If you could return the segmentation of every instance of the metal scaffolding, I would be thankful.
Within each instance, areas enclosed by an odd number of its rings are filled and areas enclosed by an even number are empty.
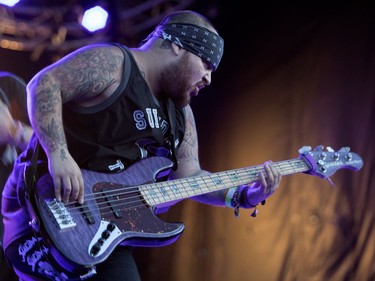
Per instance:
[[[161,0],[151,0],[147,1],[133,0],[124,1],[118,0],[96,1],[109,12],[110,16],[108,24],[105,28],[94,33],[90,33],[80,24],[86,4],[85,0],[23,0],[13,7],[0,6],[0,48],[18,51],[31,51],[31,60],[37,60],[43,52],[53,52],[63,55],[82,46],[93,43],[115,41],[124,43],[130,46],[137,44],[164,16],[170,12],[191,7],[195,0],[181,0],[177,1]]]

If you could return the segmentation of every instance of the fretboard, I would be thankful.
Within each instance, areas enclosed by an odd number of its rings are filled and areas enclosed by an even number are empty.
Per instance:
[[[190,177],[182,179],[161,182],[143,185],[139,187],[145,200],[151,205],[157,205],[190,197],[205,194],[211,192],[233,187],[254,182],[259,179],[259,172],[265,173],[262,165],[248,167],[213,173],[207,175]],[[298,158],[294,159],[288,160],[273,163],[281,170],[282,175],[289,175],[309,171],[309,168],[305,161]]]

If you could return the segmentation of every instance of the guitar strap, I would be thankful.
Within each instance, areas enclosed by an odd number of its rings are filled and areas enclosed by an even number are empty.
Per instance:
[[[28,209],[31,219],[30,225],[32,226],[34,230],[39,232],[40,229],[38,217],[33,207],[35,204],[35,199],[33,195],[34,193],[34,188],[37,181],[37,166],[39,150],[40,144],[36,138],[36,144],[30,160],[30,161],[26,163],[24,170],[25,193],[25,197],[26,205]]]
[[[167,103],[167,107],[168,115],[170,126],[170,138],[169,140],[170,142],[171,158],[174,163],[173,168],[173,170],[176,170],[178,166],[178,161],[177,161],[175,145],[176,144],[175,133],[176,135],[175,126],[176,121],[175,112],[175,106],[171,99],[168,99]]]

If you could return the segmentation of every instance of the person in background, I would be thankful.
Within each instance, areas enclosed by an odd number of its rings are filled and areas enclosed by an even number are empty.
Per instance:
[[[31,137],[32,133],[27,113],[26,92],[26,84],[23,79],[12,73],[3,71],[0,71],[0,156],[0,187],[1,193],[8,177],[12,170],[14,162],[21,151],[25,148]],[[7,262],[3,255],[2,243],[3,233],[2,215],[0,218],[0,281],[14,281],[19,279]]]
[[[35,133],[26,150],[19,157],[3,191],[3,214],[5,227],[4,246],[6,255],[22,280],[65,280],[82,276],[91,280],[136,281],[141,279],[132,253],[133,245],[118,245],[105,260],[85,270],[68,270],[67,262],[51,248],[45,238],[35,233],[29,223],[32,218],[26,204],[24,171],[40,144],[38,159],[38,175],[49,173],[52,183],[41,186],[46,191],[51,191],[57,201],[64,204],[74,203],[84,207],[86,201],[82,169],[114,175],[126,171],[130,166],[143,171],[151,156],[167,157],[174,166],[169,175],[169,180],[210,174],[201,168],[198,153],[198,137],[193,113],[190,103],[203,89],[211,84],[213,72],[218,68],[224,49],[224,41],[210,22],[203,16],[193,11],[184,10],[170,13],[157,26],[138,48],[131,48],[117,43],[95,44],[80,48],[37,73],[27,85],[29,117]],[[234,209],[237,215],[239,208],[254,208],[277,190],[281,180],[281,170],[268,160],[259,172],[257,181],[248,185],[232,186],[200,195],[189,195],[191,199],[202,203]],[[161,204],[157,209],[167,210],[169,206],[180,201],[175,200],[169,204]],[[64,240],[66,246],[73,242]],[[136,225],[140,221],[130,221]]]

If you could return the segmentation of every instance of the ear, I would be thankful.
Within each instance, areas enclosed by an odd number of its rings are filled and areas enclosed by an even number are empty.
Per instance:
[[[177,56],[180,54],[182,48],[175,44],[176,43],[171,43],[172,52]]]

